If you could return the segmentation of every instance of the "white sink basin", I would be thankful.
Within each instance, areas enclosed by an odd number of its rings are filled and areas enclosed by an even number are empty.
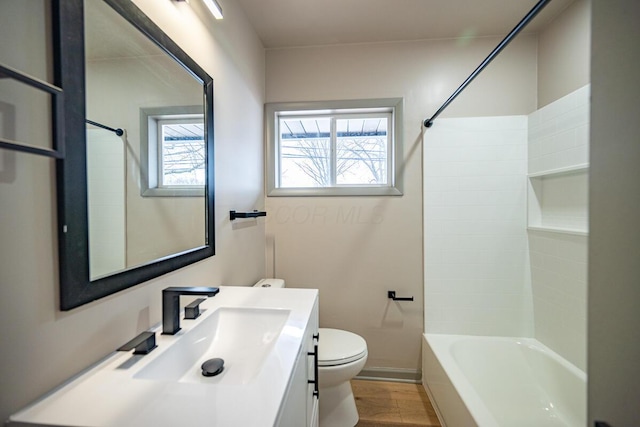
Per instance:
[[[9,427],[28,427],[33,425],[100,427],[172,427],[186,425],[272,427],[276,425],[294,370],[318,292],[310,289],[274,289],[220,286],[220,294],[201,303],[202,316],[194,320],[181,320],[182,330],[175,335],[161,335],[161,325],[155,326],[157,348],[147,355],[134,355],[128,352],[115,351],[93,366],[69,380],[52,392],[10,417]],[[224,358],[224,370],[218,376],[206,377],[201,374],[201,363],[212,358]]]
[[[283,309],[222,307],[183,336],[180,344],[172,347],[135,374],[134,378],[165,381],[227,385],[247,384],[253,380],[260,371],[264,361],[273,347],[289,317],[290,310]],[[201,363],[212,358],[222,358],[224,362],[224,370],[219,375],[212,377],[202,376]]]

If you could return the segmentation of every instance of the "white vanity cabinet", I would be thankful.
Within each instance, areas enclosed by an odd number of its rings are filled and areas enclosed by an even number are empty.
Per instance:
[[[319,322],[318,317],[318,303],[317,298],[312,310],[295,366],[277,423],[277,427],[318,427],[318,413],[319,395],[317,385],[317,365],[318,333]]]
[[[318,425],[318,399],[315,395],[315,358],[318,328],[318,291],[311,289],[274,289],[220,286],[219,294],[201,303],[202,315],[196,319],[182,320],[180,331],[174,335],[161,335],[161,326],[154,327],[157,347],[147,355],[141,356],[122,351],[115,352],[10,417],[7,427],[62,426],[104,427],[173,427],[183,425],[210,427],[244,426],[257,427],[314,427]],[[201,365],[212,357],[224,359],[225,369],[217,376],[203,376]]]

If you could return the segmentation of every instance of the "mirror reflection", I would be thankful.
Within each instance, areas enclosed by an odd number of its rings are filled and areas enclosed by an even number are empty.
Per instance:
[[[86,92],[86,118],[109,127],[124,129],[123,136],[93,125],[87,125],[87,176],[88,184],[90,276],[92,280],[206,245],[206,215],[204,191],[206,154],[203,119],[203,86],[188,71],[101,0],[85,0]]]

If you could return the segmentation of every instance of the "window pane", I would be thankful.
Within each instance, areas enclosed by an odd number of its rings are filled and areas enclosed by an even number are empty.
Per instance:
[[[340,119],[336,121],[337,135],[336,151],[337,149],[336,180],[337,185],[387,185],[388,143],[388,122],[386,117],[380,118],[348,119]]]
[[[330,163],[330,118],[287,119],[279,120],[280,158],[280,187],[290,188],[301,187],[322,187],[329,186],[331,182],[330,176],[331,172]]]
[[[204,127],[203,123],[191,124],[162,124],[162,186],[205,186],[205,156]]]

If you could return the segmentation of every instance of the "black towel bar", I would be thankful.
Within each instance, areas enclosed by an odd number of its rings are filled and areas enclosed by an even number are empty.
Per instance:
[[[230,211],[230,220],[232,221],[238,218],[253,218],[267,216],[267,212],[255,210],[251,212],[238,212],[234,210]]]

